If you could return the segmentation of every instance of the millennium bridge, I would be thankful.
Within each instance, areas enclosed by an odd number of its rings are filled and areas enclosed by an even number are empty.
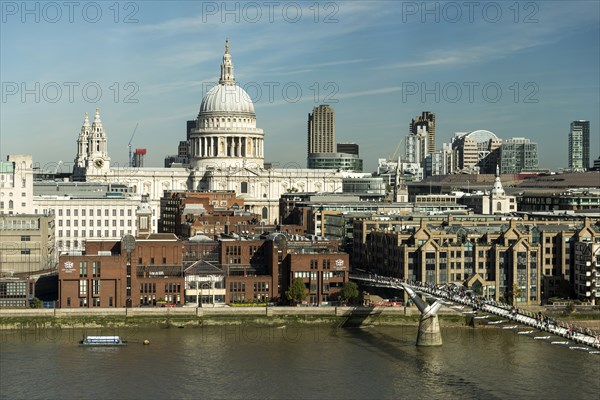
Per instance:
[[[473,319],[489,325],[494,325],[521,335],[527,335],[536,340],[543,340],[555,345],[567,346],[573,350],[582,350],[594,354],[600,354],[600,333],[586,329],[578,328],[566,322],[544,317],[539,313],[535,313],[491,300],[480,296],[470,295],[456,286],[438,286],[403,280],[398,278],[380,276],[373,274],[350,274],[350,280],[369,286],[395,289],[404,291],[405,286],[413,291],[441,302],[448,307],[464,314],[470,314]],[[489,319],[493,315],[501,319]],[[480,310],[482,315],[477,315]]]

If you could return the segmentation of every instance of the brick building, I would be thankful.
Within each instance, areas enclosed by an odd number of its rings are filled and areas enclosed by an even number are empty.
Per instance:
[[[61,308],[78,307],[136,307],[144,305],[183,304],[185,289],[183,271],[182,244],[173,234],[148,234],[135,239],[131,251],[127,251],[127,240],[132,240],[133,236],[126,236],[120,241],[104,241],[88,240],[84,251],[61,255],[59,263],[59,303]]]

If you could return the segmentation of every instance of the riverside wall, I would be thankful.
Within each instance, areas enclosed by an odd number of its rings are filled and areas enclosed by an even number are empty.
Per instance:
[[[338,324],[354,320],[355,324],[388,325],[418,325],[419,313],[417,307],[263,307],[183,307],[179,308],[127,308],[35,309],[0,309],[0,330],[46,327],[67,327],[74,328],[107,327],[182,326],[202,324],[206,325],[235,324],[248,322],[271,325],[290,323],[307,324],[323,323],[328,324]],[[455,325],[465,325],[465,317],[459,313],[448,309],[440,313],[441,318]]]

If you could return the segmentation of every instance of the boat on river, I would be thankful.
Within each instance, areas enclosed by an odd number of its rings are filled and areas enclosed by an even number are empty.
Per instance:
[[[122,346],[127,345],[127,341],[122,340],[119,336],[87,336],[80,341],[80,345],[85,346]]]

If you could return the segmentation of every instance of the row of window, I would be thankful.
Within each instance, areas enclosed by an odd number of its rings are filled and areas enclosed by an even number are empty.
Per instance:
[[[82,209],[81,210],[75,209],[73,211],[73,216],[79,216],[79,211],[81,211],[81,216],[87,216],[86,213],[90,216],[94,216],[94,209],[88,209],[90,210]],[[117,217],[117,209],[112,209],[112,214],[109,209],[104,209],[104,217],[108,217],[111,213],[113,217]],[[67,208],[64,212],[65,216],[71,216],[71,210]],[[96,209],[96,216],[102,216],[102,209]],[[119,213],[121,217],[125,216],[125,210],[120,208]],[[132,209],[127,209],[127,216],[132,217]],[[63,216],[63,211],[63,209],[58,209],[58,216]]]
[[[106,219],[104,221],[104,226],[108,227],[108,226],[112,225],[113,227],[117,227],[117,220],[113,220],[111,225],[110,220]],[[94,222],[91,218],[89,221],[81,220],[81,227],[85,227],[87,222],[90,227],[94,226]],[[70,227],[71,225],[71,220],[66,220],[64,223],[65,226]],[[125,226],[125,220],[122,219],[118,221],[121,227]],[[73,226],[76,227],[79,225],[79,220],[73,220]],[[95,226],[102,226],[102,220],[98,219]],[[63,226],[63,219],[58,220],[58,226],[61,227]],[[130,218],[127,222],[127,226],[132,227],[132,221]]]
[[[14,202],[13,200],[9,200],[8,204],[8,208],[9,210],[14,208]],[[0,209],[4,209],[5,208],[5,204],[4,201],[0,201]],[[26,202],[22,202],[21,205],[21,207],[25,207],[27,206]]]
[[[104,230],[104,236],[102,234],[102,230],[96,230],[96,237],[120,237],[124,236],[126,231],[127,234],[132,234],[132,229],[126,230],[128,231],[123,230],[119,230],[119,236],[117,236],[117,230],[112,230],[112,236],[109,230]],[[73,237],[83,237],[81,238],[90,237],[94,237],[94,231],[92,230],[87,231],[82,229],[83,230],[73,230]],[[58,230],[58,237],[71,237],[71,230]]]

